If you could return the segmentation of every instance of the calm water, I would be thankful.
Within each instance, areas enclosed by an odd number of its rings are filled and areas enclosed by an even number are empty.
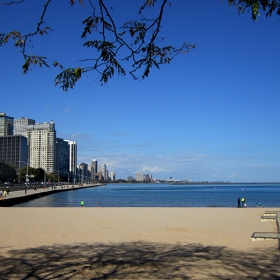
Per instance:
[[[73,190],[57,193],[17,205],[14,207],[79,207],[81,198],[85,203],[85,207],[97,207],[99,201],[101,207],[237,207],[237,201],[238,197],[246,199],[247,207],[256,207],[258,202],[261,202],[263,207],[280,207],[280,184],[263,184],[209,185],[180,185],[158,184],[107,184],[109,185],[99,187],[77,190]]]

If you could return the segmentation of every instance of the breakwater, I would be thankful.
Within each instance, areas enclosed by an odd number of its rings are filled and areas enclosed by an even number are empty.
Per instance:
[[[0,207],[7,207],[11,206],[31,200],[40,198],[44,196],[50,195],[55,193],[68,191],[73,190],[89,188],[98,187],[96,186],[100,186],[103,184],[87,184],[83,185],[65,185],[52,187],[44,188],[36,188],[24,190],[11,191],[9,194],[3,194],[2,198],[0,198]]]

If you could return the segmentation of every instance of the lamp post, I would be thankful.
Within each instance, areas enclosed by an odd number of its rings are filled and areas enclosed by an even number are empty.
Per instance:
[[[28,181],[28,162],[20,161],[19,160],[19,164],[21,162],[25,163],[27,168],[26,171],[26,185]],[[20,171],[19,170],[19,172],[20,172]]]

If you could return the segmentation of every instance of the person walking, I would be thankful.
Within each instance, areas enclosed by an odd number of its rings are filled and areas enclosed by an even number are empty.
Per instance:
[[[241,201],[239,197],[237,201],[238,205],[238,206],[236,207],[241,208]]]
[[[84,207],[84,202],[85,201],[81,200],[80,205],[80,207]]]

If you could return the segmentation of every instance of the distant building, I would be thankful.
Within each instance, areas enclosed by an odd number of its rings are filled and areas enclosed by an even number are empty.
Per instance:
[[[89,181],[88,174],[89,176],[88,171],[88,164],[84,163],[81,163],[79,166],[79,178],[81,183],[84,183]]]
[[[28,125],[27,130],[29,163],[31,167],[36,168],[40,168],[44,169],[48,173],[53,173],[56,169],[56,135],[55,124],[52,120],[50,123],[40,123],[33,125]]]
[[[92,180],[95,180],[95,177],[98,171],[98,163],[96,159],[93,159],[91,165],[91,171],[90,169],[91,173],[91,176]]]
[[[13,131],[14,119],[13,117],[6,116],[6,113],[0,113],[0,136],[9,136],[13,135]]]
[[[140,172],[138,173],[136,173],[136,181],[144,181],[144,174]]]
[[[127,181],[133,181],[134,180],[133,176],[128,176],[127,179]]]
[[[68,142],[61,138],[56,138],[56,168],[59,172],[59,175],[70,179],[68,176],[69,176],[69,147]]]
[[[27,118],[21,117],[23,118],[18,119],[14,119],[13,126],[13,134],[16,135],[21,135],[25,137],[27,137],[27,129],[28,125],[35,125],[35,120]]]
[[[105,181],[106,179],[107,181],[107,173],[106,166],[104,163],[103,165],[99,165],[98,168],[98,173],[99,171],[102,175]]]
[[[145,174],[144,176],[144,180],[146,181],[150,181],[148,182],[152,181],[152,174]]]
[[[27,165],[28,163],[28,153],[27,138],[20,135],[13,135],[9,136],[0,136],[0,161],[6,162],[13,166],[17,171],[22,167]]]
[[[101,172],[97,172],[95,176],[96,179],[100,181],[104,180],[104,177],[103,177]]]
[[[116,179],[116,173],[114,172],[109,172],[109,178],[111,181],[115,181]]]
[[[69,151],[69,178],[70,176],[69,180],[75,183],[77,178],[76,179],[77,173],[77,142],[68,140],[64,140],[68,143]]]

